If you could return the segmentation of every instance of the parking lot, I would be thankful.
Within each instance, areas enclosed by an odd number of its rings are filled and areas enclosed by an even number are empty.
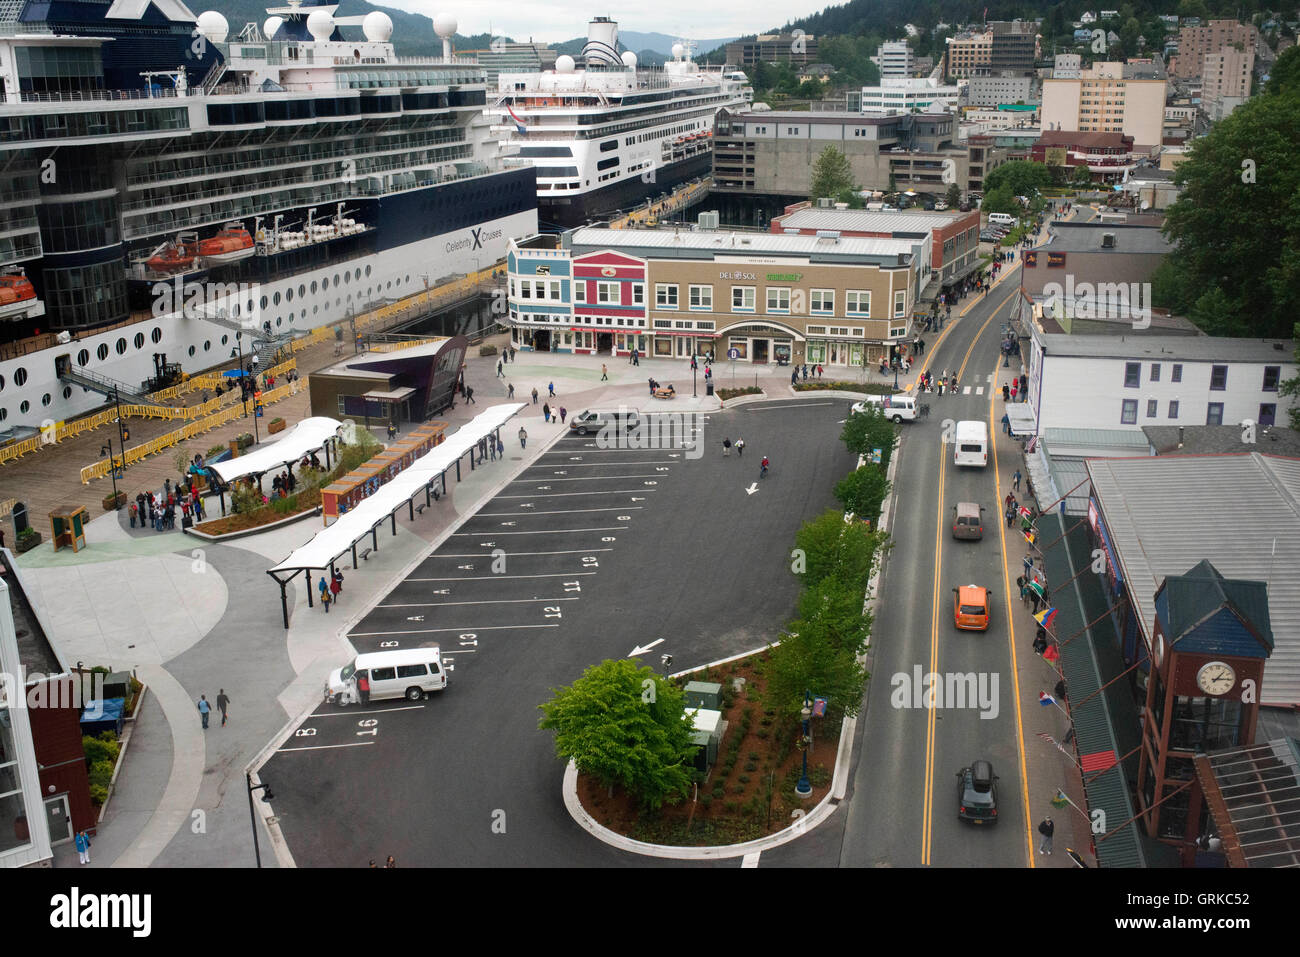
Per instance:
[[[831,398],[800,398],[695,417],[647,416],[660,438],[648,444],[566,434],[453,532],[361,619],[348,635],[358,652],[438,644],[448,668],[448,688],[421,702],[374,702],[364,709],[322,705],[299,726],[259,773],[276,794],[272,805],[299,866],[360,866],[393,853],[399,864],[475,866],[644,863],[589,838],[570,820],[559,793],[563,767],[554,755],[551,736],[537,730],[538,704],[600,660],[635,656],[658,670],[678,671],[762,645],[791,617],[799,583],[789,571],[789,553],[798,525],[834,504],[831,488],[855,464],[837,438],[850,402]],[[745,456],[722,456],[723,437],[746,439]],[[769,455],[772,472],[759,481],[759,461]]]

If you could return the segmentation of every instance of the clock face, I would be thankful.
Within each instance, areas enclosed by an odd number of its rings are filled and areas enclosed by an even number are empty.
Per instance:
[[[1225,694],[1235,686],[1236,678],[1234,669],[1226,663],[1219,661],[1212,661],[1203,665],[1197,672],[1197,685],[1207,694],[1216,696]]]

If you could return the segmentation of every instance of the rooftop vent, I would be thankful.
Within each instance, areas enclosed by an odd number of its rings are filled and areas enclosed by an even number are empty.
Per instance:
[[[1116,244],[1116,234],[1112,233],[1104,233],[1102,236],[1102,240],[1101,244],[1102,248],[1115,248]]]
[[[818,198],[816,204],[817,208],[829,209],[834,207],[834,200],[831,198]]]
[[[840,231],[836,230],[818,230],[816,233],[816,237],[820,240],[827,240],[838,241],[841,235]]]

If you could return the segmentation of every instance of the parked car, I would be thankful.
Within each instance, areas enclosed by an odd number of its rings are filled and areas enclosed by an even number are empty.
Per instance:
[[[945,201],[941,200],[934,204],[933,208],[937,211],[945,211],[949,209],[949,205]]]
[[[975,824],[996,824],[998,811],[997,806],[996,776],[990,762],[983,759],[972,761],[970,766],[963,768],[957,773],[958,781],[957,795],[959,820],[965,820]]]

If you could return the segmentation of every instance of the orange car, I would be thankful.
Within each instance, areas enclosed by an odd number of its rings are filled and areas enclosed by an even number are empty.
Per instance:
[[[976,631],[984,631],[988,629],[990,620],[990,601],[993,594],[987,589],[973,584],[953,588],[954,600],[954,615],[955,625],[959,630]]]

